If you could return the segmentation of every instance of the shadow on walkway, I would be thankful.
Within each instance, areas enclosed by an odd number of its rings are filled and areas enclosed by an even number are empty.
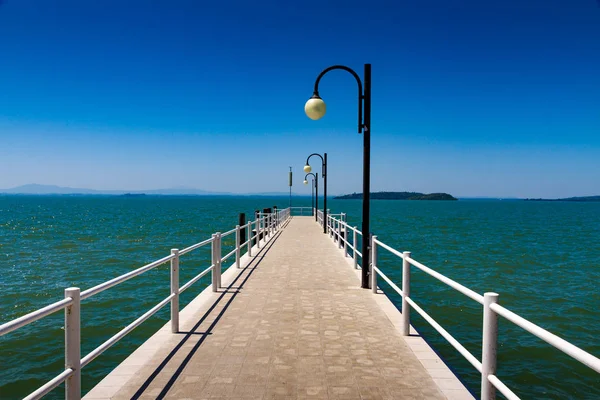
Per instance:
[[[211,335],[214,328],[237,296],[244,285],[261,263],[264,258],[281,235],[282,230],[279,230],[269,242],[265,244],[246,266],[239,270],[238,274],[232,282],[225,288],[218,290],[222,293],[204,314],[200,318],[190,331],[177,333],[177,334],[184,335],[182,339],[157,367],[131,398],[132,399],[138,399],[143,395],[145,391],[190,338],[194,335],[201,335],[201,337],[186,356],[165,385],[160,394],[155,397],[162,400],[167,394],[197,351],[208,336]],[[231,294],[231,298],[227,299],[223,309],[217,315],[214,321],[205,332],[194,332],[210,315],[215,309],[225,298],[227,294]],[[288,220],[281,228],[285,228],[289,224]],[[235,285],[239,280],[239,286]]]

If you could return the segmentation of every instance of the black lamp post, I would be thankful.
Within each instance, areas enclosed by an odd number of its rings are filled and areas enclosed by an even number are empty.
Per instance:
[[[308,117],[314,120],[320,119],[325,115],[326,109],[326,105],[319,95],[318,85],[321,79],[327,72],[337,69],[345,70],[354,76],[358,85],[358,132],[364,134],[363,157],[363,196],[362,219],[362,258],[363,262],[361,278],[362,277],[361,288],[369,288],[370,236],[369,218],[370,212],[370,166],[371,102],[371,64],[364,64],[364,91],[363,88],[363,83],[357,73],[349,67],[338,65],[332,66],[322,71],[318,76],[315,82],[313,95],[307,102],[305,106],[305,111]]]
[[[311,166],[309,165],[309,161],[312,156],[317,156],[321,158],[322,162],[322,174],[324,189],[324,195],[323,193],[324,198],[323,221],[323,232],[326,233],[327,231],[327,152],[322,156],[317,153],[313,153],[307,157],[306,164],[304,167],[304,171],[309,174],[312,170]]]
[[[317,212],[314,210],[318,210],[318,173],[308,173],[305,177],[304,184],[308,184],[308,182],[306,178],[310,175],[314,176],[313,183],[311,190],[311,203],[315,218],[315,221],[318,221],[317,216]],[[316,197],[315,195],[316,192]]]

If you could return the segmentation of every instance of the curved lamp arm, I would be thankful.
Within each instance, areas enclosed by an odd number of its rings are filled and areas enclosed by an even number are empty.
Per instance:
[[[309,161],[312,156],[317,156],[321,158],[322,162],[322,177],[325,178],[326,174],[326,167],[324,157],[317,153],[313,153],[307,157],[306,164],[307,165],[309,165]]]
[[[314,179],[316,178],[315,174],[311,172],[312,173],[307,173],[305,176],[305,181],[306,179],[309,175],[311,175],[313,176],[313,180]]]
[[[342,65],[334,65],[323,70],[318,76],[315,82],[313,96],[313,98],[320,98],[318,87],[320,81],[323,76],[328,72],[332,70],[339,69],[344,70],[348,72],[353,75],[357,82],[358,86],[358,132],[362,133],[364,125],[363,116],[363,101],[364,97],[363,93],[362,82],[360,78],[356,72],[350,68]]]

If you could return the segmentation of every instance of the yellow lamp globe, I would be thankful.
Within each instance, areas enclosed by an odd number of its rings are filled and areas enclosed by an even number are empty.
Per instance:
[[[309,183],[307,182],[309,181],[305,180],[302,182],[306,185]]]
[[[305,165],[304,168],[304,172],[309,173],[310,173],[312,169],[310,165]]]
[[[313,120],[317,120],[321,118],[325,115],[326,111],[326,107],[325,103],[321,98],[317,96],[313,96],[306,102],[305,107],[305,112],[308,117]]]

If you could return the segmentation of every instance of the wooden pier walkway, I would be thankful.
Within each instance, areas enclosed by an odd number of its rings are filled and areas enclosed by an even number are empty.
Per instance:
[[[374,294],[369,290],[360,289],[358,273],[353,269],[351,259],[345,257],[311,217],[293,217],[254,257],[242,256],[242,269],[231,267],[223,275],[223,288],[217,293],[206,290],[181,312],[180,333],[172,334],[168,324],[139,348],[91,391],[84,399],[217,399],[437,399],[472,399],[471,395],[419,336],[403,337],[399,332],[400,314],[383,294]]]

